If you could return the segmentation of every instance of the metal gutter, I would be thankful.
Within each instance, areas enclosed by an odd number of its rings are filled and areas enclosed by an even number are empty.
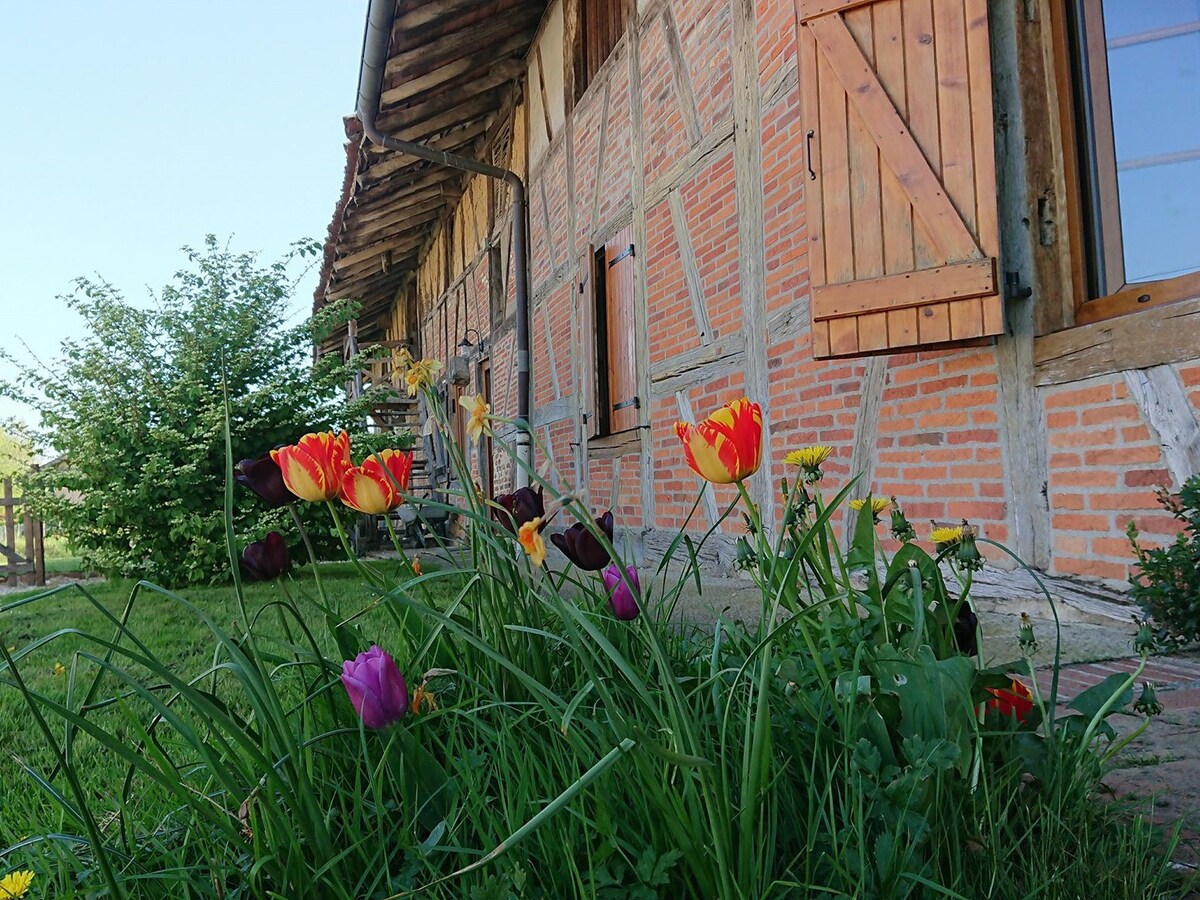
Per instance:
[[[513,242],[516,314],[515,319],[517,367],[517,458],[516,487],[527,486],[533,462],[529,428],[531,399],[531,365],[529,311],[529,230],[525,184],[515,172],[455,154],[448,153],[381,133],[376,124],[395,13],[395,0],[369,0],[369,5],[358,84],[357,114],[367,138],[379,146],[455,169],[469,172],[505,182],[511,188],[513,221]]]

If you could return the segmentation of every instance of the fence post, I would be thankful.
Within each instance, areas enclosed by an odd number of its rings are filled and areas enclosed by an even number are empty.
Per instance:
[[[32,560],[34,567],[34,585],[43,587],[46,583],[46,576],[44,542],[44,524],[39,517],[33,522],[34,550]],[[35,475],[40,469],[40,465],[32,464],[32,471]]]
[[[5,545],[10,551],[15,553],[16,542],[15,525],[13,507],[12,478],[3,478],[4,519],[5,523]],[[14,568],[9,560],[7,566],[10,573],[7,579],[8,586],[16,586],[18,582],[18,576],[11,572]]]

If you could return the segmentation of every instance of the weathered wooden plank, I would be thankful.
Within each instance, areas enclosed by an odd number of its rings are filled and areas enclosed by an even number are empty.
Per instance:
[[[697,332],[702,345],[712,341],[711,328],[702,283],[691,240],[681,195],[678,191],[673,191],[668,194],[668,203],[670,210],[675,238],[680,250],[682,265]]]
[[[667,396],[672,393],[708,383],[720,378],[735,376],[745,371],[746,357],[744,351],[740,350],[733,353],[697,362],[693,367],[656,378],[652,385],[653,397],[658,398]]]
[[[714,525],[719,517],[714,490],[711,483],[705,482],[702,491],[702,504],[709,526]],[[680,420],[693,423],[696,421],[694,411],[687,393],[683,390],[675,391],[675,398]]]
[[[820,320],[856,314],[863,312],[919,306],[951,299],[975,297],[996,293],[995,260],[988,259],[841,283],[819,286],[813,289],[812,311],[814,319]]]
[[[770,395],[766,354],[768,342],[766,331],[766,274],[761,104],[757,50],[758,29],[755,0],[733,0],[732,40],[733,50],[731,79],[734,126],[734,176],[737,214],[739,291],[742,302],[742,327],[747,337],[746,394],[763,406],[763,446],[771,446]],[[750,493],[758,504],[764,522],[775,523],[776,489],[769,472],[767,477],[752,480]]]
[[[1147,423],[1156,434],[1162,449],[1163,457],[1176,487],[1181,486],[1186,479],[1200,472],[1200,428],[1184,387],[1176,370],[1170,365],[1158,365],[1148,368],[1124,372],[1124,379],[1131,394],[1141,410]]]
[[[855,491],[855,496],[864,497],[870,492],[874,476],[874,466],[876,454],[876,443],[882,399],[888,368],[888,357],[876,356],[867,361],[859,399],[858,416],[855,423],[854,440],[850,468],[850,477],[861,476]]]
[[[597,148],[597,161],[591,201],[591,215],[589,233],[593,240],[599,227],[600,199],[606,152],[607,128],[609,112],[610,82],[606,79],[603,86],[603,91],[600,109],[600,127]]]
[[[938,83],[937,103],[941,149],[941,185],[968,232],[974,236],[976,214],[974,152],[970,87],[970,73],[968,69],[966,28],[962,0],[951,2],[942,1],[933,3]],[[990,64],[981,74],[990,96]]]
[[[717,155],[726,152],[733,138],[733,119],[728,118],[714,127],[712,131],[701,139],[700,143],[693,147],[684,155],[661,171],[645,189],[645,208],[650,209],[657,205],[671,192],[711,165]]]
[[[563,394],[558,369],[558,357],[556,345],[553,339],[550,317],[550,302],[541,304],[541,318],[543,326],[543,332],[545,343],[545,350],[550,373],[554,396],[556,400],[562,398]]]
[[[941,171],[939,124],[937,93],[936,51],[933,28],[932,0],[905,0],[903,11],[903,38],[906,92],[912,100],[908,105],[905,119],[911,136],[934,172]],[[929,237],[929,229],[914,215],[912,234],[914,261],[918,267],[925,268],[945,262],[945,258],[939,258],[936,250]]]
[[[1036,384],[1045,385],[1071,382],[1098,375],[1165,364],[1183,362],[1200,358],[1200,302],[1199,298],[1145,310],[1135,315],[1123,316],[1035,338],[1033,358]]]
[[[837,12],[845,12],[871,3],[878,2],[878,0],[798,0],[798,6],[799,14],[802,20]]]
[[[808,25],[822,49],[831,71],[842,85],[846,96],[856,107],[879,148],[881,156],[894,171],[914,210],[927,223],[934,244],[947,262],[981,257],[982,253],[930,165],[909,135],[907,125],[899,116],[852,36],[838,17],[813,19]]]
[[[666,44],[676,98],[690,145],[696,145],[701,139],[702,135],[697,107],[692,87],[691,79],[684,54],[672,4],[668,3],[663,7],[660,16]]]

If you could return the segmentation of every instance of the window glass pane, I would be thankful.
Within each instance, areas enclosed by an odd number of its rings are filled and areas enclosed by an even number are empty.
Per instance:
[[[1126,282],[1157,280],[1200,269],[1200,114],[1200,0],[1105,0],[1103,5]]]

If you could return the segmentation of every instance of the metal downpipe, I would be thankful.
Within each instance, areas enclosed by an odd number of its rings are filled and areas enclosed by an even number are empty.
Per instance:
[[[513,171],[381,133],[376,124],[395,13],[395,0],[370,0],[358,84],[357,113],[367,138],[381,147],[458,170],[469,172],[505,182],[511,189],[513,220],[513,245],[516,313],[515,318],[517,370],[517,458],[516,487],[527,486],[533,462],[530,432],[531,380],[531,358],[529,312],[529,228],[525,185],[519,175]]]

